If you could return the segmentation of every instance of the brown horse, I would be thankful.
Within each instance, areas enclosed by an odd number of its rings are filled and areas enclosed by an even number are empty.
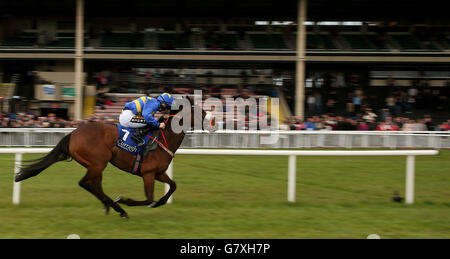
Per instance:
[[[15,176],[15,181],[18,182],[37,175],[54,163],[71,158],[75,160],[87,169],[86,175],[79,181],[79,185],[91,193],[103,203],[107,215],[111,207],[120,214],[121,217],[128,218],[128,214],[122,209],[119,203],[131,206],[147,206],[155,208],[165,204],[176,188],[176,184],[165,172],[169,165],[173,157],[170,153],[175,153],[180,146],[185,136],[184,130],[177,134],[171,129],[171,120],[176,117],[180,120],[180,124],[183,124],[183,117],[176,115],[176,111],[172,110],[169,116],[166,120],[167,127],[161,132],[167,142],[166,148],[160,146],[155,150],[142,159],[140,174],[143,180],[147,199],[142,201],[137,201],[128,198],[120,197],[114,201],[103,192],[102,185],[102,173],[109,162],[121,170],[131,173],[133,166],[135,157],[127,152],[120,149],[115,146],[118,139],[118,126],[93,122],[85,124],[81,126],[63,138],[49,154],[44,157],[34,161],[35,163],[21,169],[19,173]],[[161,182],[169,184],[170,188],[168,192],[160,199],[156,203],[154,200],[154,187],[155,179]],[[206,111],[202,111],[202,121],[206,115]],[[194,116],[190,116],[192,126],[194,121]],[[191,111],[191,115],[196,107],[192,106]]]

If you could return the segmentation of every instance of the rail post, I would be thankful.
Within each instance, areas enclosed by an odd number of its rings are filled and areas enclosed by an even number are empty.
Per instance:
[[[12,201],[14,205],[19,205],[20,203],[20,191],[21,183],[19,182],[15,182],[15,177],[19,172],[21,167],[22,159],[22,153],[16,153],[15,156],[14,178],[13,181],[13,196]]]
[[[296,156],[407,156],[406,167],[406,186],[405,190],[406,196],[405,200],[406,204],[410,204],[414,203],[414,190],[415,156],[428,155],[438,155],[440,151],[434,150],[401,150],[353,151],[317,151],[287,150],[272,150],[220,149],[179,149],[176,154],[205,155],[251,155],[274,156],[288,156],[288,186],[287,197],[289,202],[295,202],[296,196]],[[16,154],[15,158],[14,177],[20,170],[23,153],[47,153],[52,150],[49,148],[1,148],[0,154]],[[20,200],[20,183],[14,183],[13,190],[13,204],[19,204]],[[167,173],[169,177],[173,178],[173,160],[167,169]],[[168,186],[166,185],[164,190],[168,191]],[[173,202],[169,198],[168,203]]]
[[[287,194],[289,203],[290,202],[295,202],[296,196],[296,155],[289,155],[288,166],[288,194]]]
[[[405,200],[406,204],[413,204],[414,202],[414,189],[415,161],[415,156],[409,155],[408,157],[407,155],[406,170],[406,181],[405,196]]]

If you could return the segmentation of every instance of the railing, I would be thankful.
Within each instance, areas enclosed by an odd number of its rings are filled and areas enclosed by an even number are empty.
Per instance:
[[[0,128],[0,146],[7,147],[39,147],[54,146],[67,134],[73,131],[75,128]]]
[[[415,156],[422,155],[437,155],[440,153],[436,150],[387,150],[365,151],[310,151],[288,150],[252,150],[200,149],[179,149],[175,154],[208,155],[246,155],[269,156],[288,156],[288,171],[287,198],[288,202],[295,202],[296,198],[296,182],[297,184],[296,159],[297,156],[407,156],[406,165],[405,196],[405,202],[408,204],[414,204],[414,186],[415,164]],[[0,153],[15,153],[14,177],[20,170],[23,154],[30,153],[48,153],[52,149],[46,148],[1,148]],[[13,189],[13,204],[20,204],[20,183],[14,182]],[[169,177],[173,178],[174,166],[174,159],[167,170]],[[167,202],[172,204],[172,196]],[[166,184],[166,193],[168,190],[168,184]]]
[[[431,148],[435,149],[446,148],[450,148],[450,132],[422,131],[316,131],[219,131],[214,133],[196,132],[187,135],[181,147],[191,148],[210,147],[239,148],[312,148],[316,147],[333,148],[337,147],[346,148]],[[263,138],[271,136],[274,141],[268,144],[264,143]]]
[[[182,148],[293,148],[312,148],[316,147],[333,148],[337,147],[344,148],[388,148],[392,149],[399,148],[431,148],[435,149],[446,148],[450,148],[450,131],[386,131],[245,131],[241,131],[218,131],[211,133],[203,131],[196,131],[188,132],[182,144]],[[0,146],[7,147],[40,147],[55,146],[62,137],[75,129],[71,128],[0,128]],[[271,135],[273,140],[268,143],[263,140]]]

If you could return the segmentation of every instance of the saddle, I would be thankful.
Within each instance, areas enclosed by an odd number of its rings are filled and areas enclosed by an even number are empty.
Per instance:
[[[142,158],[146,156],[155,150],[160,143],[158,140],[160,133],[160,129],[155,129],[148,133],[145,137],[145,145],[141,147],[137,147],[136,143],[131,139],[131,135],[135,134],[135,129],[129,128],[124,127],[120,125],[117,125],[119,134],[119,137],[116,143],[117,147],[135,156],[131,174],[140,175],[140,170],[141,166]]]
[[[149,142],[144,146],[143,156],[145,157],[151,152],[155,150],[158,146],[158,145],[157,141],[153,140]],[[157,140],[158,139],[160,134],[160,130],[159,129],[155,129],[153,130],[152,130],[150,135],[155,139]]]

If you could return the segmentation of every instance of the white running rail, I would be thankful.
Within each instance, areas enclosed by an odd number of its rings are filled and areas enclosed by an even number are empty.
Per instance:
[[[409,148],[413,149],[430,148],[435,149],[450,148],[450,131],[304,131],[261,131],[239,130],[232,131],[221,130],[210,133],[206,131],[189,131],[182,144],[181,148],[287,148],[285,149],[318,147],[331,148],[339,147],[346,148]],[[0,146],[9,147],[44,147],[55,146],[62,137],[74,130],[73,128],[0,128]],[[276,142],[269,144],[263,144],[262,137],[269,135],[276,137]]]
[[[183,154],[200,155],[250,155],[273,156],[289,156],[288,169],[287,200],[290,202],[295,202],[296,194],[296,157],[299,156],[407,156],[406,171],[406,181],[405,202],[408,204],[414,204],[414,186],[415,164],[415,156],[430,155],[438,155],[440,151],[434,150],[385,150],[363,151],[316,151],[294,150],[254,150],[232,149],[179,149],[175,155]],[[47,153],[51,151],[51,148],[0,148],[0,154],[10,153],[15,154],[15,159],[14,176],[19,172],[22,162],[22,158],[23,154],[34,153]],[[13,204],[20,204],[20,183],[14,182],[13,191]],[[173,167],[173,160],[167,171],[168,176],[173,178],[174,165]],[[166,183],[166,193],[168,190],[168,186]],[[172,203],[172,196],[168,202]]]

